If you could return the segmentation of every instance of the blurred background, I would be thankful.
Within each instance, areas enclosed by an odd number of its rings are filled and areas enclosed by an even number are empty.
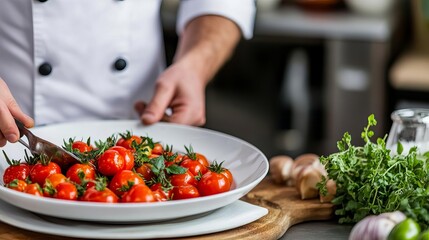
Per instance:
[[[253,39],[241,41],[234,55],[209,85],[207,91],[207,128],[219,131],[241,138],[262,150],[269,157],[280,154],[286,154],[294,157],[307,152],[326,155],[336,151],[336,142],[347,132],[351,133],[353,145],[363,144],[360,134],[370,114],[375,114],[378,123],[374,130],[378,138],[387,135],[392,123],[390,117],[391,112],[396,109],[412,107],[429,107],[429,0],[256,0],[257,10]],[[176,47],[175,19],[178,0],[165,0],[162,9],[167,59],[170,63]]]

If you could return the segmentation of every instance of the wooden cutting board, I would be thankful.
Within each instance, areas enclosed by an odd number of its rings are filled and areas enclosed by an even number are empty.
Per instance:
[[[329,203],[320,203],[319,199],[301,200],[300,196],[296,189],[292,187],[287,187],[283,185],[275,184],[268,176],[247,195],[241,199],[244,201],[267,208],[269,211],[267,215],[254,222],[238,228],[218,233],[193,237],[185,239],[204,239],[202,240],[211,239],[232,239],[278,239],[293,225],[301,222],[317,220],[327,220],[333,218],[334,214],[333,205]]]
[[[226,231],[217,233],[199,236],[184,238],[183,239],[196,239],[200,240],[215,239],[278,239],[286,232],[288,228],[295,224],[307,221],[318,220],[327,220],[333,218],[333,205],[326,203],[320,203],[318,199],[305,200],[301,200],[299,195],[295,188],[285,186],[276,184],[268,177],[241,199],[247,202],[267,208],[269,213],[256,221],[241,227]],[[70,239],[77,239],[73,238],[57,237],[19,229],[0,222],[0,239],[17,240],[25,240],[29,239],[33,240]]]

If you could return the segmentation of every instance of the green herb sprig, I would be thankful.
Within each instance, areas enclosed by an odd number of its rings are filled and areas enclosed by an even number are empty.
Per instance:
[[[398,142],[397,154],[391,154],[391,150],[387,148],[385,143],[387,135],[383,138],[378,138],[375,143],[370,140],[375,133],[369,129],[377,124],[373,114],[368,119],[368,124],[364,129],[361,136],[365,142],[364,146],[354,146],[350,143],[352,139],[349,133],[345,133],[341,141],[337,142],[338,152],[320,158],[328,173],[328,177],[323,179],[318,185],[322,193],[326,191],[326,181],[331,178],[336,182],[337,188],[336,196],[332,202],[336,207],[335,213],[339,218],[339,223],[356,223],[368,215],[399,210],[416,220],[425,229],[429,224],[429,175],[428,154],[419,153],[417,147],[413,147],[404,155],[402,145]]]

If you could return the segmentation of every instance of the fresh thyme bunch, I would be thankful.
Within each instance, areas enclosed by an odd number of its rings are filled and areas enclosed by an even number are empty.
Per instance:
[[[326,181],[331,178],[336,182],[337,188],[336,195],[332,202],[336,207],[335,213],[339,218],[339,223],[355,223],[369,215],[399,210],[417,221],[425,229],[429,224],[429,178],[428,153],[419,153],[417,147],[412,147],[408,152],[404,152],[403,145],[398,142],[397,154],[393,155],[386,145],[387,134],[384,138],[378,138],[376,142],[370,141],[374,134],[369,128],[377,124],[373,114],[368,119],[368,124],[364,129],[361,136],[365,142],[364,146],[352,146],[350,133],[345,133],[341,141],[337,143],[339,152],[320,158],[328,173],[328,177],[323,179],[318,185],[322,195],[326,190]]]

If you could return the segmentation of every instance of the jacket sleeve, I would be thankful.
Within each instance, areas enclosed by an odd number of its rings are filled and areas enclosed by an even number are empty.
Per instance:
[[[255,0],[181,0],[179,9],[176,29],[179,35],[184,29],[187,23],[194,18],[203,15],[216,15],[223,16],[231,20],[237,24],[241,30],[243,37],[247,39],[252,38],[256,8]]]

